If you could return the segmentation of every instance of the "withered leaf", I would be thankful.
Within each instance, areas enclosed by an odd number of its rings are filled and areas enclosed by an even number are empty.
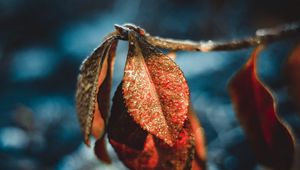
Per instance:
[[[289,92],[291,95],[293,99],[294,103],[298,110],[300,115],[300,44],[298,45],[297,45],[295,49],[294,49],[289,57],[285,67],[288,80],[288,84]]]
[[[109,110],[110,104],[110,94],[112,83],[112,79],[114,66],[116,49],[117,45],[117,41],[113,41],[110,47],[108,52],[108,56],[104,61],[98,80],[98,87],[96,92],[97,96],[97,101],[94,117],[92,128],[92,133],[93,135],[96,139],[101,137],[101,133],[102,129],[99,125],[98,119],[99,121],[102,117],[103,118],[105,123],[106,121]]]
[[[156,169],[161,170],[171,170],[169,169],[176,170],[190,170],[192,166],[192,162],[194,158],[194,149],[195,144],[193,131],[190,124],[188,118],[185,122],[181,132],[180,131],[179,136],[175,141],[173,146],[170,146],[165,143],[159,139],[155,137],[153,137],[154,139],[155,145],[157,149],[159,157],[159,161],[156,167]]]
[[[157,152],[154,148],[154,143],[152,137],[147,137],[148,133],[144,130],[137,124],[133,120],[127,111],[124,101],[122,93],[122,88],[121,90],[122,85],[120,84],[115,94],[113,99],[113,103],[109,120],[108,125],[108,132],[107,130],[109,140],[111,144],[116,151],[121,161],[128,167],[132,169],[149,169],[154,168],[158,160]]]
[[[190,124],[187,119],[182,129],[172,147],[168,145],[143,129],[137,124],[129,114],[126,106],[124,97],[122,93],[122,87],[121,83],[114,96],[111,114],[108,125],[108,137],[111,144],[117,153],[120,159],[128,168],[136,170],[153,169],[162,170],[173,169],[177,170],[186,169],[190,169],[194,151],[194,138]]]
[[[141,128],[138,124],[134,122],[132,117],[129,114],[125,105],[124,100],[122,93],[122,82],[118,87],[113,99],[113,103],[111,111],[111,113],[108,124],[108,136],[110,140],[114,139],[113,140],[126,145],[136,150],[142,150],[144,146],[144,142],[147,136],[147,132]]]
[[[204,130],[203,130],[199,121],[197,118],[196,114],[192,108],[190,103],[190,110],[189,108],[188,118],[190,121],[193,132],[195,139],[195,154],[194,158],[192,162],[192,170],[205,170],[206,168],[206,150],[204,134]],[[176,53],[173,51],[170,52],[166,55],[174,61],[176,60]]]
[[[190,106],[188,117],[191,123],[191,127],[194,135],[195,137],[195,155],[194,159],[192,163],[192,170],[205,170],[206,168],[206,148],[205,143],[204,130],[203,130],[199,121],[196,114],[192,108]]]
[[[96,139],[101,138],[104,133],[106,116],[109,108],[109,96],[111,85],[111,80],[114,58],[117,41],[114,36],[108,36],[104,41],[92,54],[92,55],[86,58],[81,65],[77,83],[76,100],[77,113],[82,130],[84,134],[84,139],[86,144],[90,145],[89,137],[92,132]]]
[[[180,69],[172,60],[157,49],[145,41],[142,37],[138,36],[134,31],[129,34],[129,47],[123,80],[123,85],[122,90],[124,95],[125,103],[129,113],[133,118],[135,122],[139,124],[146,131],[161,139],[166,143],[171,146],[173,145],[180,132],[181,132],[186,119],[189,105],[189,89],[185,77]]]
[[[278,170],[286,170],[290,169],[293,160],[294,150],[294,140],[290,131],[278,116],[275,110],[275,105],[273,97],[270,92],[259,79],[256,72],[256,59],[262,47],[257,47],[254,51],[247,63],[244,66],[232,79],[229,86],[230,94],[234,105],[237,112],[237,116],[241,124],[245,131],[256,157],[260,163],[268,167]]]
[[[107,121],[108,114],[110,105],[110,94],[112,83],[112,79],[114,66],[116,49],[117,45],[117,41],[113,41],[109,49],[108,56],[106,60],[104,61],[100,75],[98,79],[98,83],[99,87],[97,89],[96,93],[98,97],[97,98],[94,115],[94,118],[92,124],[92,129],[91,131],[93,135],[96,139],[98,139],[95,144],[94,150],[97,157],[101,160],[106,163],[111,163],[111,161],[106,148],[105,139],[103,134],[105,129],[105,125]]]
[[[102,137],[95,142],[94,151],[94,152],[97,157],[98,158],[105,163],[110,164],[111,162],[111,160],[107,150],[105,140],[105,136],[103,135]]]

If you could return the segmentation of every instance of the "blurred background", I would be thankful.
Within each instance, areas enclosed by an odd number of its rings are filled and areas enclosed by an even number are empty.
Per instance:
[[[145,1],[139,0],[128,1],[124,0],[67,0],[63,1],[57,0],[48,1],[32,0],[0,0],[0,168],[4,170],[48,170],[52,169],[63,170],[94,170],[98,169],[113,170],[126,169],[118,160],[112,148],[108,147],[113,160],[113,165],[104,165],[95,158],[92,150],[84,145],[76,114],[74,103],[74,96],[78,71],[82,60],[92,52],[101,42],[106,35],[113,30],[113,25],[130,22],[145,28],[149,34],[178,39],[203,40],[225,40],[245,37],[254,34],[256,29],[300,20],[299,0],[278,1],[270,0],[253,0],[249,1],[231,0],[188,0],[184,1],[176,0]],[[245,49],[236,51],[203,53],[195,52],[179,52],[177,62],[181,67],[187,77],[191,92],[193,105],[198,114],[205,131],[208,154],[208,170],[256,170],[260,169],[255,160],[248,144],[235,116],[227,91],[227,83],[230,78],[242,65],[250,54],[252,49]],[[283,71],[285,60],[299,38],[295,38],[271,44],[267,49],[263,51],[259,60],[259,74],[263,80],[274,92],[278,106],[279,115],[287,121],[299,140],[300,130],[300,119],[288,95]],[[127,52],[127,42],[121,41],[118,46],[112,94],[122,78],[124,63]]]

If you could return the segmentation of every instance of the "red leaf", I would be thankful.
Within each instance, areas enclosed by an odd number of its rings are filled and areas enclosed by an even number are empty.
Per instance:
[[[161,139],[169,145],[172,146],[182,129],[187,116],[189,104],[189,91],[187,83],[181,70],[171,59],[149,44],[141,37],[137,37],[138,35],[134,32],[129,33],[129,48],[123,80],[123,92],[126,106],[127,106],[129,114],[133,117],[134,121],[140,125],[143,129]]]
[[[192,129],[189,120],[186,120],[182,130],[179,134],[179,136],[176,141],[175,141],[173,146],[170,146],[165,143],[159,139],[154,137],[153,136],[155,144],[155,145],[157,149],[159,157],[159,161],[155,169],[162,170],[170,170],[170,169],[174,170],[191,169],[192,163],[193,158],[194,160],[194,137]]]
[[[192,163],[192,170],[205,170],[206,168],[206,148],[205,144],[204,131],[201,126],[200,122],[198,120],[197,116],[193,110],[194,109],[190,108],[188,116],[188,120],[189,119],[191,123],[191,127],[193,131],[193,133],[195,137],[195,157]]]
[[[101,138],[96,141],[94,148],[95,155],[102,161],[105,163],[110,164],[111,162],[111,160],[108,153],[106,146],[105,140],[105,136],[102,136]]]
[[[286,71],[288,79],[288,83],[289,91],[298,110],[300,111],[300,43],[292,52],[288,59],[288,61],[286,65]]]
[[[229,86],[232,99],[234,105],[241,125],[244,129],[256,156],[259,162],[264,165],[275,169],[288,170],[291,166],[293,160],[294,150],[294,141],[290,131],[277,115],[275,108],[274,100],[270,92],[257,77],[256,68],[256,59],[261,47],[258,47],[253,53],[252,55],[241,71],[237,73],[231,81]]]
[[[124,97],[122,93],[121,84],[115,94],[113,101],[111,116],[109,120],[108,129],[108,134],[109,140],[113,147],[117,153],[120,159],[128,168],[136,170],[153,169],[182,169],[186,168],[188,169],[191,165],[191,161],[193,157],[194,142],[192,132],[187,120],[183,127],[183,128],[173,146],[171,147],[147,132],[140,127],[133,119],[129,114],[126,107],[124,103]]]
[[[205,144],[204,131],[201,126],[194,111],[190,107],[188,115],[188,119],[190,120],[191,124],[191,125],[195,139],[195,154],[194,158],[192,162],[192,170],[205,170],[206,168],[206,148]],[[166,55],[174,61],[176,60],[176,53],[172,51]]]
[[[125,105],[121,89],[122,85],[121,83],[115,93],[113,100],[113,104],[112,106],[111,113],[108,124],[108,136],[110,140],[114,139],[113,140],[126,145],[136,150],[141,150],[144,146],[144,142],[148,134],[145,130],[141,129],[139,125],[134,122],[132,118],[128,113]]]

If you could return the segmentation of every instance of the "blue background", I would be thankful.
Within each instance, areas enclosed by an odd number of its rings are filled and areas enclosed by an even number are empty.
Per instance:
[[[45,1],[35,0],[0,0],[0,169],[15,170],[55,169],[62,170],[125,169],[109,145],[113,161],[112,165],[104,165],[95,158],[92,149],[87,148],[83,143],[74,105],[74,96],[78,71],[82,60],[92,52],[107,34],[113,30],[113,25],[129,22],[139,25],[153,35],[178,39],[203,40],[226,40],[245,37],[254,34],[256,29],[299,20],[300,12],[297,0],[280,1],[262,0],[245,1],[233,0],[205,0],[201,1],[191,0],[184,1],[174,0],[147,1],[137,0],[112,0],[108,1],[86,0]],[[236,51],[203,53],[197,52],[178,52],[177,62],[181,67],[187,77],[191,92],[193,105],[204,127],[208,152],[208,170],[247,170],[260,169],[255,160],[244,134],[237,121],[227,91],[227,83],[232,76],[242,65],[250,54],[252,49],[245,49]],[[300,133],[300,120],[288,95],[283,70],[286,59],[298,38],[294,38],[269,45],[261,54],[259,61],[259,74],[263,80],[273,91],[277,102],[279,115],[286,120],[298,137]],[[118,46],[112,95],[122,77],[127,50],[127,42],[121,41]]]

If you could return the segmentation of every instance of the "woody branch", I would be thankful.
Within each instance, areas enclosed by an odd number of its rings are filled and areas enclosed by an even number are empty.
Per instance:
[[[284,39],[289,38],[300,35],[300,22],[293,23],[282,25],[276,27],[268,28],[258,29],[254,35],[243,39],[238,39],[227,41],[223,41],[221,42],[209,40],[210,41],[200,41],[200,42],[185,40],[176,40],[167,38],[163,38],[155,36],[152,36],[148,33],[147,33],[141,28],[131,24],[124,24],[123,26],[115,25],[117,31],[120,39],[127,40],[129,31],[135,31],[145,38],[148,42],[157,47],[174,51],[198,51],[202,52],[217,51],[237,50],[239,49],[248,48],[262,44],[265,44]]]

